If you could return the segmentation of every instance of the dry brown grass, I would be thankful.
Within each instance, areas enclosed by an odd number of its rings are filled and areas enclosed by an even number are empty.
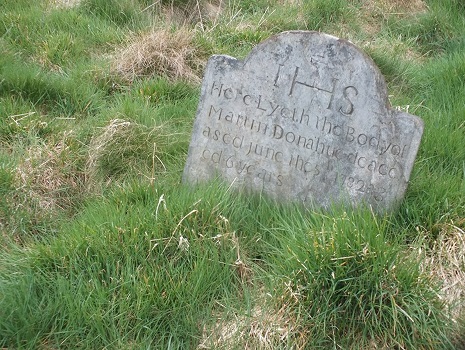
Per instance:
[[[425,12],[428,8],[424,0],[364,0],[362,3],[362,9],[367,12],[377,13],[382,12],[388,15],[392,14],[403,15],[412,15],[420,13]]]
[[[364,0],[360,9],[359,17],[360,25],[364,32],[371,36],[376,36],[382,28],[383,22],[385,20],[390,16],[414,16],[426,12],[428,9],[426,3],[422,0]]]
[[[199,76],[205,60],[198,57],[198,50],[193,42],[194,32],[185,28],[174,31],[167,29],[156,28],[147,33],[142,34],[130,39],[128,44],[117,52],[113,59],[111,71],[128,82],[132,82],[136,79],[142,77],[163,76],[173,80],[185,80],[196,83],[199,83],[201,79]]]
[[[154,181],[156,174],[163,173],[166,169],[165,165],[159,156],[163,155],[163,150],[172,139],[176,139],[177,134],[165,134],[163,126],[148,127],[134,122],[120,119],[113,119],[104,127],[98,132],[96,132],[89,145],[88,150],[88,156],[85,169],[85,182],[88,190],[92,192],[96,190],[103,184],[108,185],[113,181],[129,174],[140,176],[142,178],[149,179],[151,183]]]
[[[71,133],[65,132],[57,143],[38,143],[31,146],[25,151],[25,156],[19,163],[16,168],[15,177],[17,198],[13,199],[12,207],[17,206],[34,213],[32,215],[49,215],[56,211],[65,210],[69,210],[74,204],[75,196],[81,189],[81,184],[79,172],[74,169],[74,165],[69,163],[69,153],[71,152],[67,143],[71,137]]]
[[[306,339],[305,335],[300,333],[297,323],[285,313],[285,307],[278,311],[266,309],[264,305],[258,305],[252,310],[250,315],[233,315],[226,319],[218,318],[212,328],[205,327],[203,337],[197,349],[243,349],[252,350],[256,349],[269,350],[280,348],[286,348],[286,345],[292,344],[292,349],[305,349]]]
[[[379,35],[389,17],[414,17],[428,11],[428,7],[424,0],[364,0],[357,13],[356,20],[358,25],[361,29],[361,33],[353,33],[350,28],[341,35],[350,39],[357,45],[367,50],[378,50],[391,53],[393,56],[400,57],[408,61],[422,62],[424,57],[417,49],[414,41],[410,42],[406,41],[402,38],[389,38],[382,35]]]
[[[229,4],[229,2],[225,0],[212,0],[208,1],[204,0],[191,0],[182,5],[174,6],[172,3],[171,6],[163,5],[156,10],[163,15],[163,21],[166,23],[175,24],[178,26],[193,26],[204,30],[207,22],[216,22],[223,13],[223,11]]]
[[[430,270],[434,278],[442,282],[443,287],[441,292],[441,296],[450,307],[454,318],[457,318],[465,314],[465,232],[462,227],[465,220],[459,225],[452,223],[442,226],[432,249],[425,262],[425,267]]]
[[[47,4],[49,7],[54,8],[66,9],[67,8],[72,8],[79,5],[81,1],[82,0],[49,0]]]

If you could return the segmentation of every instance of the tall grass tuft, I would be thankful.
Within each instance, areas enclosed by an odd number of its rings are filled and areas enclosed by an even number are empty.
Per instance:
[[[108,125],[103,128],[101,133],[95,136],[91,141],[89,148],[89,155],[86,166],[86,181],[90,187],[98,183],[112,182],[122,178],[136,177],[141,178],[145,176],[153,181],[155,179],[155,175],[165,170],[166,172],[166,167],[163,161],[164,147],[167,147],[168,137],[161,126],[150,128],[133,122],[117,119],[113,119]]]
[[[202,68],[203,57],[197,57],[197,51],[193,41],[193,32],[186,29],[179,29],[173,32],[168,29],[154,29],[147,33],[131,39],[128,45],[115,55],[112,66],[112,72],[128,82],[132,82],[138,78],[144,78],[156,76],[168,78],[172,80],[181,79],[196,83],[200,83],[199,73]]]
[[[273,258],[269,268],[275,276],[281,276],[274,297],[281,305],[293,311],[312,348],[333,348],[356,349],[377,346],[389,348],[450,349],[451,345],[448,339],[448,329],[450,321],[443,311],[442,301],[438,298],[437,289],[432,279],[420,269],[420,259],[415,252],[402,252],[397,244],[385,236],[387,222],[367,215],[345,213],[335,216],[314,216],[310,218],[296,218],[275,228],[275,232],[281,244],[273,252]]]
[[[1,84],[0,96],[8,94],[17,95],[35,105],[41,106],[48,112],[63,117],[74,117],[80,115],[84,115],[95,110],[100,103],[98,101],[101,97],[101,93],[96,89],[92,83],[87,81],[84,83],[56,73],[51,73],[44,70],[37,65],[21,62],[11,55],[5,55],[0,58],[0,76],[2,77]]]
[[[134,185],[113,192],[108,199],[88,205],[72,225],[68,225],[59,238],[37,245],[16,265],[12,263],[19,251],[1,259],[0,280],[0,322],[1,346],[12,347],[20,346],[35,347],[42,345],[79,348],[100,347],[167,347],[194,348],[199,341],[202,327],[215,303],[223,298],[237,298],[239,275],[235,264],[238,248],[234,234],[225,223],[220,203],[233,203],[233,198],[213,189],[194,193],[190,189],[178,190],[157,188]]]
[[[347,0],[323,1],[325,0],[313,0],[304,2],[304,8],[305,20],[307,23],[307,30],[319,30],[330,24],[338,21],[346,15],[350,13]]]
[[[86,13],[88,13],[118,26],[127,26],[131,27],[141,20],[141,8],[138,7],[138,2],[130,0],[117,1],[115,0],[83,0],[80,5],[80,8]]]

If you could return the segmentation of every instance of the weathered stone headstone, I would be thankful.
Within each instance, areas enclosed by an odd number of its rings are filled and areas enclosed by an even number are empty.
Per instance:
[[[332,203],[357,205],[364,203],[379,211],[390,210],[403,198],[423,132],[423,122],[418,117],[390,108],[385,80],[371,59],[350,42],[317,32],[294,31],[281,33],[257,45],[244,61],[221,55],[212,56],[207,65],[183,179],[189,183],[203,182],[217,177],[237,187],[262,192],[276,199],[301,202],[307,206],[329,207]]]

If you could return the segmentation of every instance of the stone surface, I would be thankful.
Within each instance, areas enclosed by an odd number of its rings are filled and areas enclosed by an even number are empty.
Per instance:
[[[328,207],[332,204],[357,205],[364,203],[379,211],[391,210],[404,196],[423,131],[423,122],[418,117],[390,108],[385,80],[371,59],[350,42],[317,32],[293,31],[276,35],[256,46],[244,61],[221,55],[212,56],[206,67],[196,119],[182,180],[191,183],[203,182],[218,177],[236,187],[261,192],[279,200],[300,202],[307,206]]]

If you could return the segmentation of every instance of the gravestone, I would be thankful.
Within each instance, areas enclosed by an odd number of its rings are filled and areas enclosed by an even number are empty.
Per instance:
[[[390,108],[385,80],[379,70],[370,58],[350,42],[323,33],[302,31],[290,31],[274,36],[256,46],[244,61],[222,55],[214,55],[209,59],[204,76],[199,103],[183,177],[184,182],[197,183],[219,178],[235,187],[261,192],[277,200],[301,202],[306,206],[328,207],[333,204],[354,205],[366,204],[381,212],[391,210],[404,196],[423,131],[423,121],[418,117]]]

